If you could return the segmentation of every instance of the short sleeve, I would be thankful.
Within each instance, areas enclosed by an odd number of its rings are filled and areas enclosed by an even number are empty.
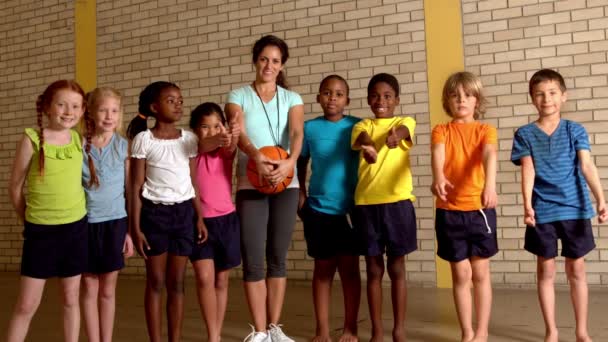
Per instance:
[[[187,131],[183,131],[185,134],[185,139],[184,139],[186,146],[186,152],[188,156],[188,158],[193,158],[197,157],[198,153],[198,139],[196,135],[191,132]]]
[[[354,125],[351,136],[351,147],[354,147],[356,141],[359,136],[362,132],[366,132],[367,133],[371,136],[370,131],[371,124],[371,120],[369,119],[365,119],[358,122],[358,123]],[[358,147],[357,150],[359,149]]]
[[[445,125],[439,125],[435,126],[432,131],[431,138],[431,143],[432,145],[439,144],[445,144],[445,130],[446,132]]]
[[[123,160],[127,158],[128,158],[128,141],[122,137],[121,136],[117,136],[118,142],[118,147],[119,157],[123,159]]]
[[[303,105],[303,101],[301,97],[298,93],[291,91],[287,91],[289,103],[289,107],[290,109],[295,106],[299,105]]]
[[[136,135],[132,142],[131,151],[131,157],[138,159],[146,159],[148,143],[149,139],[148,138],[147,131],[143,131]]]
[[[409,139],[403,139],[402,142],[402,146],[408,149],[410,149],[414,144],[414,142],[416,122],[413,118],[409,117],[402,117],[400,121],[399,120],[398,125],[402,125],[406,127],[408,129],[409,135],[410,133]]]
[[[532,155],[531,154],[529,143],[525,138],[523,133],[521,129],[519,129],[515,132],[511,154],[511,161],[516,165],[521,165],[521,158]]]
[[[242,108],[244,103],[244,95],[243,88],[239,88],[233,90],[229,92],[228,97],[226,103],[230,103],[238,105]]]
[[[38,131],[32,128],[26,128],[24,134],[29,138],[36,150],[40,149],[39,148],[40,142]]]
[[[483,138],[483,144],[497,144],[497,131],[495,127],[485,124],[487,125],[484,125],[485,130]]]
[[[574,123],[571,125],[573,126],[572,133],[574,145],[576,151],[583,150],[590,150],[589,138],[587,133],[585,129],[582,125]]]

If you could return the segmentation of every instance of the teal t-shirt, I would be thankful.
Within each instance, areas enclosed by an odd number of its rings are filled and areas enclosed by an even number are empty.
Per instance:
[[[71,223],[80,220],[86,215],[85,194],[81,183],[82,173],[83,153],[79,134],[71,129],[71,142],[65,145],[51,145],[45,142],[43,146],[45,158],[44,173],[41,177],[39,170],[39,162],[40,140],[37,130],[29,128],[24,131],[31,141],[34,149],[27,177],[27,183],[28,189],[26,199],[26,207],[25,220],[31,223],[47,225],[55,225]]]
[[[243,111],[244,125],[241,129],[244,129],[252,144],[258,149],[265,146],[275,146],[277,143],[289,153],[290,144],[288,118],[289,111],[292,107],[304,104],[299,94],[277,86],[277,92],[270,102],[262,104],[262,102],[251,85],[248,85],[231,91],[228,95],[227,103],[239,105]],[[238,179],[238,189],[255,189],[248,180],[246,174],[246,167],[248,160],[247,155],[239,150],[237,175]],[[299,186],[296,176],[287,188],[298,188]]]
[[[332,215],[344,215],[354,206],[354,194],[357,183],[358,161],[359,152],[351,149],[350,141],[353,127],[361,119],[347,115],[337,122],[328,121],[323,116],[304,122],[304,138],[301,156],[311,158],[311,173],[308,192],[308,205],[315,210]]]

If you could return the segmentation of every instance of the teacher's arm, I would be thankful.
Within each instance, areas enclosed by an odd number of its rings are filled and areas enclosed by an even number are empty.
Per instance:
[[[304,106],[300,104],[291,107],[288,113],[289,121],[289,128],[290,149],[289,158],[275,162],[277,166],[270,174],[268,180],[273,184],[277,184],[283,181],[294,169],[302,149],[304,130]]]

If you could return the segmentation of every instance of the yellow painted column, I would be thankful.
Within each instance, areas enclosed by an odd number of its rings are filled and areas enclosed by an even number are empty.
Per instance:
[[[427,57],[427,73],[429,92],[430,126],[449,121],[450,117],[444,112],[441,101],[442,92],[444,81],[454,72],[464,70],[464,60],[462,30],[461,0],[424,0],[426,49]],[[448,263],[436,256],[436,271],[437,287],[442,288],[448,288],[452,287],[450,267]]]
[[[75,0],[75,76],[76,80],[83,88],[87,92],[92,90],[96,87],[97,83],[96,52],[96,0]]]

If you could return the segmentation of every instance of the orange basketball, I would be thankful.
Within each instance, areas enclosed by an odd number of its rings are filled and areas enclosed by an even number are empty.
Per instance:
[[[259,191],[265,194],[276,194],[285,190],[292,180],[294,175],[294,170],[292,169],[290,173],[281,183],[274,185],[270,184],[267,180],[263,179],[261,183],[260,182],[255,162],[253,159],[249,159],[247,166],[247,177],[251,184]],[[264,146],[258,150],[268,158],[274,160],[280,160],[287,159],[289,155],[285,150],[278,146]]]

